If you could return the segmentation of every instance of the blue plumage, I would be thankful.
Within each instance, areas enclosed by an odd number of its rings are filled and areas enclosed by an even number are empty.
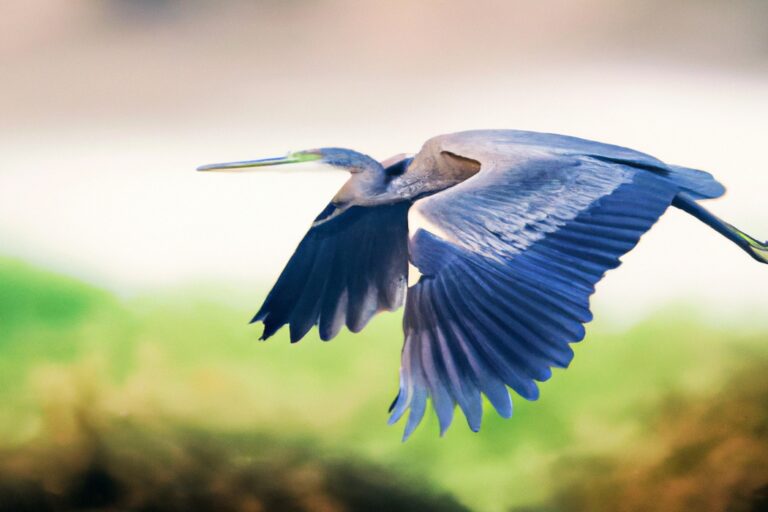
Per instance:
[[[314,325],[319,325],[321,339],[326,340],[333,338],[344,324],[354,332],[360,331],[375,313],[384,310],[394,310],[401,307],[406,286],[408,261],[407,244],[407,202],[377,207],[354,207],[335,217],[336,206],[330,205],[317,217],[316,222],[299,245],[253,320],[264,322],[263,340],[268,338],[284,325],[289,324],[291,342],[299,341]]]
[[[626,148],[562,135],[508,130],[481,130],[444,135],[430,139],[414,157],[402,155],[380,164],[366,155],[339,148],[323,148],[290,154],[284,158],[205,166],[206,170],[323,159],[328,164],[350,170],[351,176],[303,239],[254,319],[264,323],[263,340],[289,324],[291,341],[298,341],[316,324],[324,341],[335,336],[343,324],[356,333],[379,311],[396,309],[403,303],[409,259],[422,275],[408,290],[404,316],[405,342],[402,353],[399,392],[390,409],[390,422],[396,422],[409,411],[403,437],[407,438],[419,424],[431,402],[443,433],[452,422],[457,404],[473,431],[481,428],[483,394],[502,417],[509,417],[514,409],[508,388],[529,401],[539,398],[537,383],[550,379],[552,367],[568,367],[574,355],[569,344],[585,338],[584,324],[592,319],[588,300],[605,272],[620,265],[620,259],[672,204],[714,228],[759,261],[768,264],[768,246],[709,213],[695,201],[722,196],[725,188],[706,172],[668,164],[646,154]],[[408,209],[427,223],[408,237]]]
[[[426,393],[431,396],[449,396],[462,408],[473,430],[479,428],[480,391],[486,394],[502,416],[507,416],[512,411],[498,384],[505,384],[527,399],[536,399],[539,393],[534,382],[548,380],[551,366],[566,367],[574,354],[567,343],[579,341],[584,337],[583,323],[590,320],[589,297],[604,272],[619,265],[619,257],[631,249],[670,204],[679,188],[652,174],[638,170],[630,180],[594,202],[577,216],[528,246],[526,251],[498,260],[448,242],[426,231],[418,231],[411,240],[412,261],[424,273],[419,283],[412,288],[407,299],[405,321],[406,349],[418,354],[403,374],[399,398],[393,406],[393,422],[405,411],[409,397]],[[459,348],[428,361],[420,346],[442,337]],[[430,367],[459,367],[462,372],[433,372]],[[443,431],[448,427],[450,416],[442,413],[439,417]],[[443,378],[427,377],[430,371]],[[509,190],[510,197],[520,192]],[[616,236],[605,238],[606,231]],[[476,193],[474,200],[483,201]]]

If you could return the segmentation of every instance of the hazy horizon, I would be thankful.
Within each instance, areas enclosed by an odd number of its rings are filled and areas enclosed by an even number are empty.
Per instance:
[[[106,1],[99,3],[50,1],[13,6],[9,28],[0,35],[0,63],[6,70],[0,104],[4,122],[0,127],[0,253],[41,264],[128,295],[204,282],[247,290],[270,285],[311,221],[345,179],[344,174],[324,173],[309,165],[304,173],[200,177],[193,168],[206,162],[274,155],[288,150],[329,145],[350,147],[383,159],[398,152],[414,152],[432,135],[474,128],[510,128],[565,133],[636,148],[670,162],[710,170],[728,187],[727,196],[708,205],[715,213],[759,238],[768,233],[768,218],[763,207],[768,175],[763,169],[764,122],[768,115],[768,27],[768,7],[762,2],[615,2],[592,0],[535,5],[525,2],[345,2],[340,0],[277,2]],[[599,288],[595,306],[623,319],[647,313],[670,301],[692,300],[713,313],[737,318],[768,307],[768,277],[760,266],[712,232],[676,211],[670,211]]]

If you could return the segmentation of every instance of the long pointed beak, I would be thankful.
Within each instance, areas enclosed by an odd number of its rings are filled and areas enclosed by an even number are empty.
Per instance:
[[[257,167],[263,167],[312,161],[320,160],[322,157],[319,153],[303,152],[294,152],[282,157],[275,157],[262,159],[209,164],[197,167],[197,171],[220,171],[220,172],[245,170]]]

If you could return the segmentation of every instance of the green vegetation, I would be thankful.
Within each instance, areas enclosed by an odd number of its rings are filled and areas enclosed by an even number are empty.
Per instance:
[[[80,503],[75,482],[102,482],[100,489],[119,503],[138,503],[157,510],[160,497],[178,507],[205,488],[229,495],[229,506],[242,509],[244,503],[290,509],[303,499],[296,486],[312,488],[320,510],[354,510],[403,498],[422,509],[461,510],[460,503],[472,509],[496,511],[523,507],[562,510],[570,503],[589,503],[592,510],[607,492],[585,496],[591,475],[615,483],[612,493],[632,479],[626,467],[656,468],[670,457],[678,472],[692,464],[679,435],[667,432],[686,424],[685,410],[700,416],[709,404],[722,404],[744,387],[732,382],[735,375],[764,375],[768,364],[768,346],[764,333],[717,329],[691,313],[653,318],[624,333],[591,325],[586,341],[576,346],[576,358],[569,371],[556,371],[536,403],[516,399],[513,419],[504,421],[488,408],[480,434],[470,432],[460,415],[444,438],[439,438],[437,420],[430,416],[407,443],[400,443],[402,425],[387,427],[387,407],[396,393],[401,336],[400,315],[381,315],[360,335],[343,334],[328,344],[313,335],[292,346],[283,332],[268,342],[258,342],[259,327],[247,325],[250,309],[236,309],[198,295],[119,301],[106,292],[14,262],[0,261],[0,455],[0,510],[12,495],[43,493],[47,504]],[[757,415],[751,447],[767,442],[768,418]],[[744,403],[768,396],[768,381],[764,387],[747,386],[751,391]],[[154,482],[152,499],[130,490],[145,480]],[[289,484],[264,490],[263,481],[274,474]],[[703,434],[701,442],[721,443],[729,430],[720,430],[716,441]],[[262,294],[253,292],[251,307],[257,307]],[[579,468],[581,479],[563,468]],[[53,460],[57,471],[43,470]],[[191,494],[184,498],[185,481]]]

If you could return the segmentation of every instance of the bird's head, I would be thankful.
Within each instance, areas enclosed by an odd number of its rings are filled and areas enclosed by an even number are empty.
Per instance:
[[[225,172],[246,171],[264,167],[309,162],[323,163],[330,167],[347,171],[351,173],[351,177],[337,193],[333,201],[340,209],[356,205],[369,205],[390,202],[396,198],[387,195],[387,176],[384,165],[367,155],[345,148],[328,147],[292,152],[280,157],[212,164],[197,167],[197,171],[220,171]]]
[[[327,147],[291,152],[284,156],[251,160],[211,164],[198,167],[197,171],[244,171],[261,167],[269,167],[278,165],[311,162],[323,163],[336,168],[345,170],[351,173],[361,173],[367,171],[379,172],[383,169],[381,164],[369,156],[349,149],[332,147]]]

